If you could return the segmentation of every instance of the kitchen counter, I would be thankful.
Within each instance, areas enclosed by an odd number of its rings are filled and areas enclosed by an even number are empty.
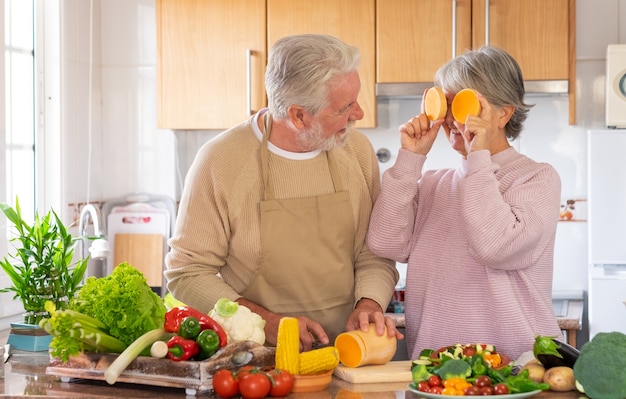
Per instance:
[[[126,397],[127,398],[182,398],[191,399],[195,397],[202,398],[218,398],[210,392],[199,393],[195,396],[186,394],[184,388],[168,388],[136,384],[120,383],[110,385],[103,381],[75,379],[69,382],[62,382],[58,376],[46,375],[46,368],[50,362],[47,352],[29,352],[12,350],[8,362],[3,365],[4,377],[0,379],[0,398],[52,397],[63,398],[93,398],[97,399]],[[325,391],[310,393],[293,393],[286,397],[292,399],[417,399],[420,397],[410,391],[406,382],[353,384],[335,377]],[[585,396],[573,391],[562,393],[549,391],[538,394],[532,399],[584,399]],[[8,335],[8,331],[0,331],[0,345],[4,345]],[[404,325],[404,315],[400,314],[394,315],[399,325]]]
[[[105,381],[83,380],[74,380],[70,382],[61,382],[58,377],[46,375],[45,370],[48,363],[48,355],[44,352],[17,352],[12,354],[8,362],[4,364],[4,378],[0,380],[0,398],[50,397],[65,398],[162,398],[217,398],[209,392],[200,393],[196,396],[187,395],[182,388],[166,388],[133,384],[122,384],[108,385]],[[292,393],[286,398],[295,399],[416,399],[420,397],[407,389],[407,383],[376,383],[354,384],[335,378],[325,391],[309,393]],[[579,399],[585,397],[576,391],[562,393],[554,392],[543,392],[533,397],[535,399]]]

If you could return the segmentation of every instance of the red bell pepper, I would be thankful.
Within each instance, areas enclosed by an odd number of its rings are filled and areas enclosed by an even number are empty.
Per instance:
[[[166,313],[165,318],[164,328],[167,332],[178,333],[178,331],[180,324],[185,317],[190,316],[197,318],[201,326],[201,330],[211,329],[215,331],[218,335],[220,343],[220,348],[227,345],[227,335],[223,328],[213,319],[209,316],[195,309],[188,306],[179,306],[171,309]]]
[[[196,341],[192,339],[186,339],[179,335],[175,335],[168,340],[167,344],[168,348],[167,357],[174,361],[180,361],[189,360],[195,356],[199,353],[200,348]]]

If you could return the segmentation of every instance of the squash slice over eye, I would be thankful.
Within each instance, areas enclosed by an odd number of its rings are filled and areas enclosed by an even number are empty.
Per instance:
[[[481,106],[476,91],[472,89],[463,89],[456,94],[452,102],[451,107],[452,114],[455,120],[460,123],[465,124],[466,120],[469,115],[478,116],[481,111]]]
[[[445,95],[442,89],[438,86],[434,86],[427,91],[424,100],[424,109],[425,113],[430,120],[434,120],[441,119],[445,117],[447,112],[447,103]]]

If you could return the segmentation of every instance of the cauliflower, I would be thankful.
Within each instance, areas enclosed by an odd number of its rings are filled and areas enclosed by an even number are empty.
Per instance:
[[[265,342],[265,336],[264,327],[266,322],[261,316],[253,312],[248,308],[226,298],[221,298],[216,303],[213,309],[209,312],[209,316],[219,323],[228,335],[228,342],[231,343],[242,341],[251,340],[263,346]]]

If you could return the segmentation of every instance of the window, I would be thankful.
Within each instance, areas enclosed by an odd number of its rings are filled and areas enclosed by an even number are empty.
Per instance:
[[[36,0],[0,0],[0,11],[4,29],[0,33],[4,40],[4,51],[0,60],[0,71],[4,77],[0,85],[0,122],[4,128],[0,130],[4,135],[4,140],[0,140],[0,150],[4,155],[0,168],[0,201],[13,204],[17,195],[23,213],[27,218],[34,213],[36,201],[35,190],[36,177],[35,160],[36,154],[35,149],[37,104],[35,71],[37,70],[35,60]],[[20,302],[11,300],[12,293],[1,294],[0,318],[19,314],[22,310]],[[0,235],[0,258],[4,258],[10,247],[8,243],[12,229],[2,222],[4,234]],[[11,285],[10,279],[0,269],[0,289]],[[4,328],[4,322],[0,327]]]
[[[34,45],[34,1],[14,0],[5,0],[5,63],[5,95],[6,173],[5,194],[6,202],[13,203],[17,195],[22,208],[26,215],[35,209],[35,99],[34,72],[35,68]]]

